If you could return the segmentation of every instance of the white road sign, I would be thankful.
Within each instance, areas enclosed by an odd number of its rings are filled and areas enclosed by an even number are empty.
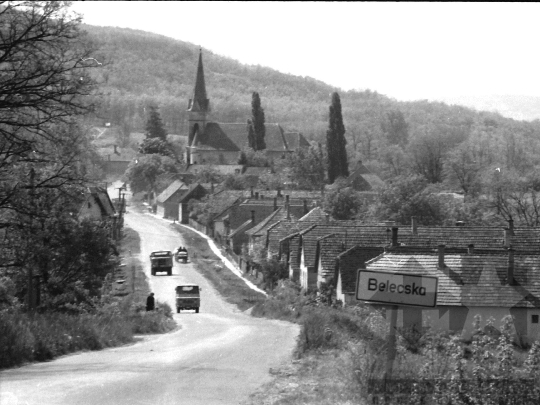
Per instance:
[[[357,280],[356,299],[369,302],[396,305],[405,305],[425,307],[434,307],[436,304],[438,281],[437,277],[375,271],[359,270]]]

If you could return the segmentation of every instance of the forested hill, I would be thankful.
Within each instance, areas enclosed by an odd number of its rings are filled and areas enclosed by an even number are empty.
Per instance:
[[[482,148],[488,148],[491,157],[485,162],[496,162],[501,166],[512,166],[519,160],[521,151],[540,150],[536,145],[540,136],[540,123],[517,121],[505,118],[496,113],[478,112],[468,108],[425,101],[411,102],[399,102],[373,91],[342,91],[315,79],[284,74],[265,67],[244,65],[235,60],[217,55],[204,49],[204,44],[200,44],[203,48],[203,56],[207,90],[212,110],[212,119],[219,122],[246,122],[251,114],[251,96],[253,91],[259,91],[267,122],[279,122],[286,131],[300,131],[310,140],[324,142],[328,121],[328,113],[332,91],[338,91],[341,98],[350,160],[361,159],[371,163],[370,168],[381,164],[379,174],[386,176],[401,174],[402,170],[431,171],[426,177],[431,181],[439,181],[442,177],[442,159],[463,142],[488,142]],[[146,119],[145,106],[152,104],[158,106],[169,133],[184,134],[187,103],[193,91],[199,47],[200,46],[137,30],[83,25],[100,50],[96,55],[110,63],[100,69],[100,80],[105,97],[100,113],[101,119],[135,130],[141,130]],[[431,154],[435,148],[438,164],[419,162],[418,153]],[[366,58],[366,63],[377,63],[375,58]],[[339,75],[339,59],[336,59],[336,75]]]

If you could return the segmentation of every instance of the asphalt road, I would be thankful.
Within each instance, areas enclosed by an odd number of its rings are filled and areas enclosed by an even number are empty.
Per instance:
[[[284,322],[253,318],[224,301],[190,263],[186,264],[174,263],[173,276],[159,275],[150,277],[149,254],[155,250],[173,250],[180,245],[186,246],[178,233],[173,230],[167,222],[148,214],[127,212],[124,223],[138,232],[141,238],[141,258],[157,300],[167,302],[174,309],[174,289],[176,285],[189,282],[198,284],[202,288],[200,314],[187,310],[173,316],[181,328],[169,334],[145,336],[136,344],[97,352],[88,352],[66,356],[50,362],[33,364],[0,373],[0,405],[38,404],[42,405],[53,404],[77,405],[84,404],[114,405],[165,404],[239,404],[270,378],[269,369],[290,360],[299,330],[296,325]]]

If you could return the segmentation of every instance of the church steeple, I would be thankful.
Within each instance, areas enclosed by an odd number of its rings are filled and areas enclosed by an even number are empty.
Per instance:
[[[196,163],[192,160],[196,157],[191,155],[196,151],[197,137],[203,135],[205,131],[208,117],[207,116],[210,111],[210,105],[206,90],[201,48],[200,50],[197,71],[196,80],[193,94],[193,98],[189,100],[188,109],[188,123],[189,127],[188,140],[188,144],[186,148],[186,160],[187,164]]]
[[[197,71],[196,81],[193,96],[189,101],[188,111],[199,112],[208,112],[210,109],[209,100],[207,97],[205,82],[203,65],[202,56],[202,49],[200,49]]]

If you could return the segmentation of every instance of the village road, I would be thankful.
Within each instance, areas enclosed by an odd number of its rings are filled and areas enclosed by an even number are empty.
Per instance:
[[[174,289],[176,285],[189,282],[199,284],[202,288],[200,314],[187,310],[173,316],[181,328],[170,334],[147,336],[135,344],[123,347],[71,355],[50,362],[34,364],[0,373],[0,405],[38,404],[43,405],[63,404],[114,405],[128,404],[133,405],[187,404],[191,405],[238,404],[270,378],[269,369],[290,360],[299,330],[296,325],[284,322],[253,318],[225,302],[192,265],[175,263],[172,276],[160,275],[150,276],[149,255],[152,250],[173,250],[184,243],[167,222],[148,214],[127,212],[124,223],[138,232],[141,238],[141,259],[157,300],[167,302],[174,309]]]

